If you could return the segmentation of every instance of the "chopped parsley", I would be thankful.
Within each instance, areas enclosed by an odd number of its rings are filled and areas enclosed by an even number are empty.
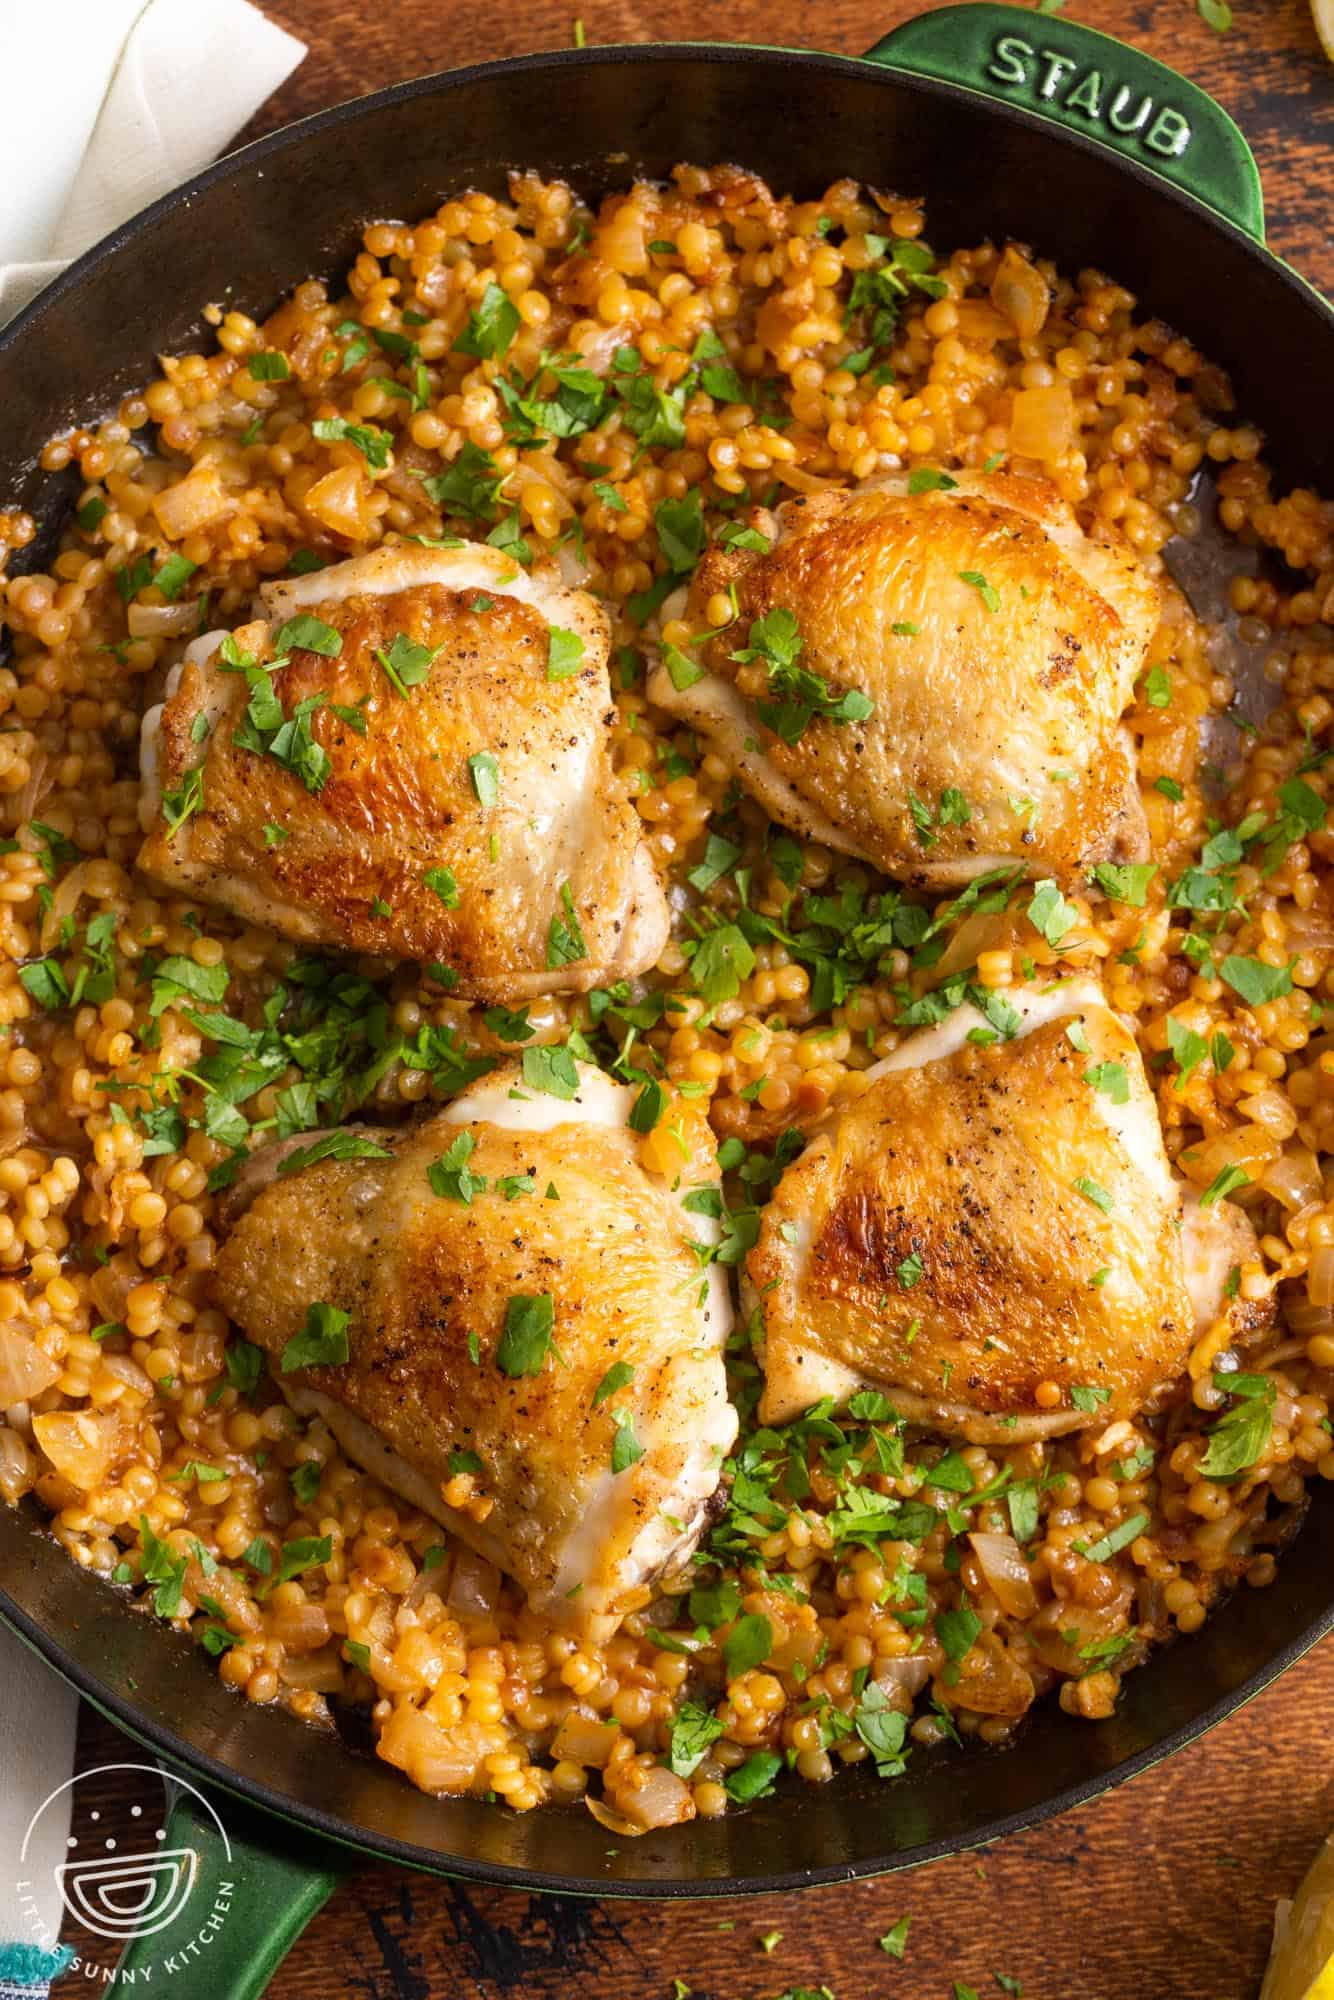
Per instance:
[[[822,676],[796,665],[804,645],[795,613],[779,606],[751,623],[747,646],[729,655],[736,663],[762,662],[766,670],[770,694],[779,699],[757,702],[756,710],[762,723],[788,744],[795,744],[816,715],[836,724],[860,723],[875,713],[875,702],[858,688],[836,694]]]
[[[1235,1399],[1231,1408],[1214,1424],[1208,1434],[1208,1447],[1200,1463],[1200,1470],[1206,1477],[1220,1481],[1230,1480],[1258,1462],[1270,1442],[1277,1392],[1276,1382],[1268,1375],[1214,1372],[1214,1387]]]
[[[512,1295],[507,1303],[503,1331],[496,1350],[496,1362],[501,1372],[512,1378],[538,1375],[553,1344],[554,1322],[554,1303],[551,1293]]]
[[[304,1327],[287,1342],[282,1351],[279,1364],[281,1372],[288,1373],[304,1367],[347,1364],[349,1357],[348,1327],[350,1323],[350,1314],[319,1300],[308,1307]]]

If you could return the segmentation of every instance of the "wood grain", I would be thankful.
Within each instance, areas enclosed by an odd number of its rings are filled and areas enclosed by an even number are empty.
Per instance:
[[[1259,1985],[1276,1897],[1290,1893],[1334,1817],[1328,1719],[1334,1712],[1334,1640],[1210,1737],[1096,1804],[987,1850],[883,1881],[721,1905],[588,1904],[465,1887],[373,1867],[352,1876],[296,1947],[270,1987],[271,2000],[570,2000],[668,2000],[678,1978],[701,2000],[758,2000],[796,1985],[828,1985],[841,2000],[949,2000],[955,1979],[996,1995],[995,1970],[1022,1980],[1027,2000],[1249,2000]],[[1334,73],[1322,60],[1304,0],[1237,0],[1236,27],[1223,37],[1205,27],[1187,0],[1070,0],[1069,15],[1125,37],[1193,77],[1229,108],[1252,140],[1265,184],[1272,246],[1326,291],[1334,291]],[[244,136],[401,78],[479,60],[569,45],[575,7],[540,0],[442,5],[436,0],[265,0],[266,10],[310,45],[309,58]],[[916,8],[893,0],[830,0],[818,10],[797,0],[733,0],[724,15],[681,0],[581,0],[590,43],[696,38],[777,43],[857,53]],[[125,1744],[111,1727],[89,1713],[81,1742],[80,1767],[115,1760]],[[903,1914],[913,1920],[904,1964],[881,1953],[876,1941]],[[62,2000],[86,1988],[66,1980]],[[759,1940],[782,1934],[768,1955]]]

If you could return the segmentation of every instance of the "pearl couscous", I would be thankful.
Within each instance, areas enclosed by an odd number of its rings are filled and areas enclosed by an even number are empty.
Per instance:
[[[0,607],[10,644],[0,683],[0,1493],[38,1498],[70,1557],[212,1652],[229,1687],[323,1726],[338,1702],[369,1709],[380,1754],[425,1788],[492,1795],[517,1809],[582,1799],[616,1830],[725,1811],[764,1792],[786,1764],[811,1783],[867,1758],[891,1776],[917,1744],[1006,1741],[1035,1697],[1097,1719],[1155,1642],[1195,1631],[1228,1588],[1267,1585],[1313,1478],[1334,1478],[1334,1034],[1334,929],[1326,800],[1334,699],[1334,505],[1305,490],[1278,494],[1220,370],[1098,271],[1067,278],[1022,246],[927,249],[922,207],[838,181],[817,201],[782,200],[740,169],[683,167],[668,187],[636,185],[592,213],[569,187],[516,174],[507,200],[465,194],[419,224],[373,224],[343,287],[307,281],[264,322],[214,307],[215,350],[175,356],[101,424],[53,439],[43,464],[78,475],[76,505],[47,571],[23,570],[34,521],[0,510]],[[708,1107],[721,1148],[735,1242],[812,1122],[859,1094],[907,1005],[942,976],[898,945],[865,953],[831,913],[874,889],[868,869],[790,838],[776,867],[763,816],[716,759],[646,703],[644,637],[678,581],[663,531],[693,494],[714,531],[747,505],[860,481],[896,464],[978,469],[1002,462],[1052,479],[1089,533],[1121,535],[1161,580],[1165,610],[1131,714],[1156,867],[1131,902],[1074,894],[1079,943],[1054,950],[1017,897],[951,926],[948,959],[996,990],[1062,965],[1094,974],[1139,1036],[1175,1169],[1199,1191],[1223,1179],[1257,1226],[1260,1254],[1233,1273],[1243,1298],[1281,1300],[1278,1327],[1241,1357],[1203,1336],[1166,1411],[1045,1443],[954,1449],[923,1435],[877,1458],[879,1409],[757,1430],[758,1369],[743,1327],[729,1357],[742,1430],[696,1570],[595,1649],[557,1632],[285,1405],[211,1301],[219,1190],[246,1140],[313,1126],[335,1047],[343,1116],[401,1121],[445,1089],[412,1051],[426,1024],[496,1047],[482,1019],[415,966],[357,960],[339,983],[272,936],[136,877],[139,719],[185,637],[241,618],[260,582],[404,536],[482,535],[521,559],[567,547],[616,620],[617,752],[680,916],[648,989],[676,996],[671,1011],[619,997],[643,1060]],[[191,1009],[225,974],[231,1015],[279,1025],[290,1061],[248,1091],[223,1075]],[[1202,533],[1214,501],[1235,562],[1227,633],[1201,622],[1161,559],[1170,542]],[[691,978],[692,910],[784,919],[709,1000]],[[849,1481],[936,1509],[920,1542],[844,1536],[832,1522]],[[607,996],[541,999],[529,1011],[539,1042],[598,1036]],[[1232,728],[1236,650],[1254,649],[1274,705],[1264,721]],[[1216,936],[1269,974],[1248,998],[1220,976]],[[662,1126],[644,1137],[645,1160],[670,1171]],[[696,636],[667,602],[664,645]],[[994,1559],[997,1536],[1022,1549],[1021,1575]],[[1249,1393],[1229,1398],[1218,1371],[1242,1366]]]

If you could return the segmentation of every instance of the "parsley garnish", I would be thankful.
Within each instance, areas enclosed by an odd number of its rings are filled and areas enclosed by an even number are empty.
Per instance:
[[[507,1303],[504,1328],[496,1350],[496,1364],[510,1378],[539,1375],[553,1341],[554,1323],[554,1303],[551,1293],[513,1295]]]
[[[349,1359],[348,1327],[350,1323],[350,1314],[318,1300],[308,1308],[304,1327],[285,1344],[280,1359],[280,1371],[287,1374],[303,1367],[346,1364]]]

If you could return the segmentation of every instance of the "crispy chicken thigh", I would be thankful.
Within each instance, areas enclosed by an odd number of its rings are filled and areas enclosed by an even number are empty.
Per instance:
[[[633,807],[612,765],[606,616],[585,592],[564,588],[554,570],[526,572],[490,546],[444,550],[392,546],[297,579],[263,586],[264,615],[232,635],[215,632],[194,643],[143,726],[140,867],[157,880],[297,940],[330,948],[439,962],[455,970],[462,996],[501,1002],[596,986],[649,968],[667,940],[668,909]],[[196,786],[198,806],[172,830],[163,805],[178,813]],[[283,653],[289,661],[269,676],[255,669]],[[237,671],[228,636],[253,667]]]
[[[913,1035],[869,1073],[871,1085],[784,1174],[765,1213],[747,1271],[762,1314],[765,1378],[762,1421],[783,1423],[826,1395],[840,1401],[861,1385],[882,1388],[905,1417],[979,1442],[1018,1442],[1132,1415],[1180,1372],[1199,1328],[1230,1312],[1244,1332],[1258,1309],[1228,1304],[1223,1291],[1230,1267],[1256,1249],[1251,1227],[1240,1211],[1190,1208],[1188,1227],[1135,1041],[1092,982],[1077,979],[1051,989],[1006,995],[1022,1019],[1013,1039],[968,1041],[993,1032],[976,1008],[961,1006],[942,1025]]]
[[[218,1259],[217,1296],[225,1311],[269,1354],[273,1375],[297,1411],[319,1413],[352,1460],[518,1581],[532,1605],[567,1626],[600,1639],[649,1597],[652,1580],[693,1550],[737,1425],[727,1394],[722,1354],[732,1315],[725,1279],[715,1264],[702,1276],[697,1249],[720,1225],[682,1206],[690,1190],[719,1181],[713,1138],[702,1115],[686,1106],[682,1131],[690,1152],[672,1185],[644,1169],[628,1116],[635,1092],[582,1064],[572,1101],[531,1090],[514,1062],[469,1087],[439,1113],[405,1132],[349,1127],[387,1156],[320,1160],[284,1174],[290,1143],[254,1157],[235,1193],[240,1213]],[[283,1370],[282,1355],[316,1301],[348,1313],[348,1361]],[[427,1170],[446,1153],[456,1164],[437,1193]],[[473,1471],[472,1492],[458,1492],[460,1467]]]
[[[947,488],[910,494],[906,475],[786,504],[758,521],[774,541],[769,553],[711,547],[696,571],[689,606],[696,626],[707,625],[709,598],[734,588],[740,615],[706,646],[704,676],[693,681],[669,660],[652,674],[651,697],[700,732],[775,820],[918,886],[949,887],[1006,861],[1069,879],[1092,861],[1143,858],[1148,846],[1132,741],[1121,721],[1157,621],[1158,593],[1128,550],[1087,540],[1066,503],[1047,481],[1008,474],[959,474]],[[766,637],[765,619],[794,613],[802,648],[789,666],[733,657]],[[823,713],[855,689],[875,704],[867,719],[838,720]],[[812,689],[793,681],[793,671],[818,676],[826,689],[803,728],[792,704],[810,711]]]

